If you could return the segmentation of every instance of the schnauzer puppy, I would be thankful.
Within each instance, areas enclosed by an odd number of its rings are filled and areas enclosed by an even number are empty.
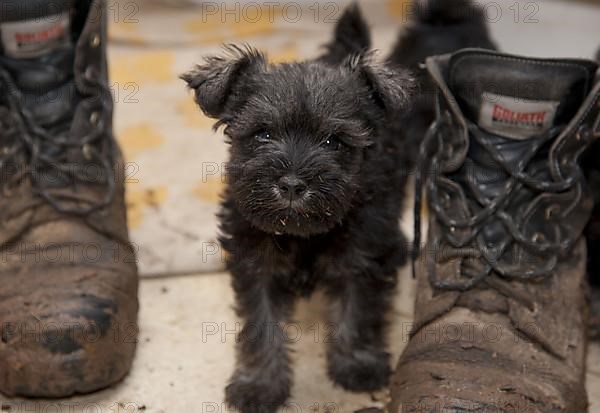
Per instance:
[[[394,289],[397,269],[406,259],[406,241],[398,226],[407,175],[404,141],[388,132],[388,124],[396,119],[408,102],[413,80],[405,70],[394,70],[375,62],[372,55],[361,49],[366,31],[356,8],[351,8],[338,24],[336,41],[328,46],[329,53],[317,60],[286,64],[269,64],[265,56],[252,48],[228,46],[226,56],[210,57],[182,77],[194,92],[196,101],[204,113],[218,120],[230,144],[230,158],[226,166],[228,182],[220,215],[223,247],[228,253],[227,263],[236,297],[238,315],[245,321],[238,343],[237,368],[226,390],[226,403],[243,412],[275,412],[290,395],[291,373],[287,336],[283,328],[291,315],[296,297],[309,295],[317,286],[325,291],[331,305],[330,320],[334,330],[328,342],[328,374],[333,381],[350,391],[373,391],[386,386],[390,372],[389,355],[385,350],[385,321]]]

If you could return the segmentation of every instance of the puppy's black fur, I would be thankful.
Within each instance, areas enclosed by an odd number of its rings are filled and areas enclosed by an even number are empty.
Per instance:
[[[495,44],[491,38],[483,9],[476,5],[470,0],[423,0],[415,2],[413,9],[412,18],[405,30],[402,31],[396,44],[393,49],[389,58],[389,63],[409,68],[420,74],[420,79],[426,79],[427,75],[423,70],[419,70],[419,66],[428,56],[447,54],[465,48],[475,48],[496,49]]]
[[[371,47],[371,37],[369,28],[364,19],[357,3],[352,3],[345,11],[338,21],[336,26],[333,40],[329,43],[325,45],[326,52],[319,59],[319,61],[335,65],[339,65],[350,55],[367,52]]]
[[[420,141],[435,118],[435,86],[422,66],[428,56],[440,55],[454,52],[464,48],[480,48],[496,50],[496,46],[491,37],[483,9],[469,0],[421,0],[414,3],[407,27],[403,29],[387,61],[388,66],[409,68],[414,74],[418,83],[419,92],[413,100],[409,110],[405,112],[402,121],[392,123],[390,132],[401,136],[413,153],[408,159],[416,161]]]
[[[230,156],[227,166],[228,183],[220,215],[223,247],[228,253],[227,266],[232,275],[238,314],[245,322],[240,337],[236,370],[226,390],[227,403],[243,412],[274,412],[290,395],[291,375],[286,336],[281,327],[290,317],[296,297],[309,295],[317,286],[322,287],[330,299],[333,333],[328,342],[328,371],[330,378],[346,389],[354,391],[373,391],[386,385],[390,371],[388,354],[385,350],[385,321],[395,284],[397,267],[406,260],[406,241],[398,226],[407,174],[407,152],[402,138],[389,133],[389,124],[396,121],[407,103],[414,81],[404,69],[393,70],[376,62],[365,49],[369,43],[368,31],[356,8],[351,8],[341,20],[328,53],[315,61],[273,65],[260,53],[250,48],[227,47],[227,56],[210,58],[182,77],[195,92],[197,103],[206,114],[217,119],[230,143]]]

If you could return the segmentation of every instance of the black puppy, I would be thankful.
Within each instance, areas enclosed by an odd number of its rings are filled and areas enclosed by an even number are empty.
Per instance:
[[[406,241],[398,226],[407,172],[404,141],[388,133],[388,124],[396,119],[407,103],[413,80],[405,70],[393,70],[375,62],[372,55],[362,50],[369,34],[354,6],[339,22],[336,39],[325,56],[314,61],[273,65],[259,52],[247,47],[228,46],[226,56],[208,58],[183,78],[195,92],[196,100],[205,114],[217,119],[230,143],[230,158],[227,164],[228,183],[220,215],[223,247],[228,253],[227,266],[232,275],[238,314],[245,322],[238,343],[237,368],[226,390],[227,403],[243,412],[274,412],[290,395],[291,373],[286,336],[280,327],[289,319],[297,296],[309,295],[316,286],[323,288],[331,302],[331,323],[334,331],[328,343],[328,372],[332,380],[350,391],[372,391],[386,386],[390,372],[389,356],[385,349],[385,320],[395,284],[397,267],[406,260]]]

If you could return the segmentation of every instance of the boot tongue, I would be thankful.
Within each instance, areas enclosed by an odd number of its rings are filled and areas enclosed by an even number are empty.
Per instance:
[[[2,50],[1,65],[8,70],[24,97],[23,105],[29,109],[38,123],[42,126],[52,129],[57,127],[63,129],[68,126],[63,124],[71,115],[76,97],[74,90],[73,75],[74,53],[71,32],[71,18],[70,14],[72,0],[55,1],[51,2],[34,0],[3,8],[4,12],[0,13],[0,37]]]
[[[553,61],[534,59],[520,59],[475,52],[454,55],[449,64],[449,87],[453,92],[466,117],[487,132],[510,139],[523,140],[546,133],[554,126],[566,124],[575,114],[591,87],[596,69],[595,65],[570,60],[560,61]]]

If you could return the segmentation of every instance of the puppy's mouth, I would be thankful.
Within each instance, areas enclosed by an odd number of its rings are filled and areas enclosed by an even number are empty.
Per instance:
[[[284,214],[291,215],[298,214],[302,215],[307,213],[306,203],[307,203],[305,199],[281,199],[278,203],[277,207],[282,210]]]
[[[238,198],[244,201],[240,205],[242,214],[259,230],[277,235],[287,235],[306,238],[328,232],[337,224],[341,222],[345,209],[336,200],[331,193],[325,194],[318,192],[311,188],[306,190],[303,194],[291,196],[287,193],[282,193],[270,187],[267,191],[262,192],[257,188],[247,196]]]
[[[306,211],[305,204],[302,200],[282,200],[278,205],[278,216],[275,225],[276,228],[275,233],[279,235],[291,232],[303,231],[302,229],[308,227],[312,221],[310,212]]]
[[[272,231],[275,235],[291,235],[295,236],[306,237],[326,232],[331,229],[331,225],[327,225],[319,219],[306,213],[305,214],[299,213],[293,209],[289,209],[279,216],[274,224]]]
[[[277,205],[273,215],[275,218],[272,222],[272,228],[262,228],[267,229],[277,235],[288,235],[304,237],[324,233],[330,230],[332,226],[331,218],[333,214],[329,213],[322,214],[320,210],[318,213],[309,209],[307,200],[288,200]]]

